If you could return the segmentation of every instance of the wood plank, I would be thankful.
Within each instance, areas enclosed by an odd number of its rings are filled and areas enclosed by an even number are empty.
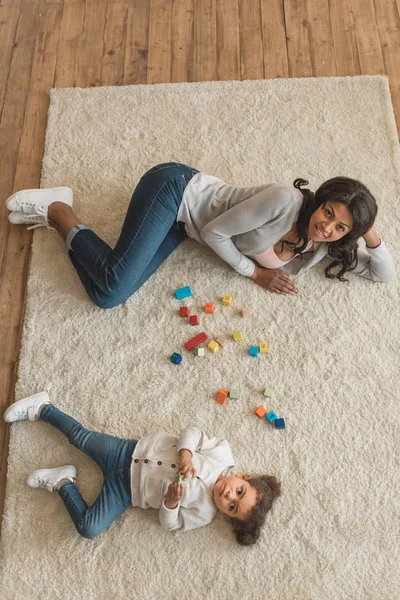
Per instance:
[[[263,46],[262,35],[261,5],[260,0],[247,0],[240,3],[240,20],[241,28],[240,37],[241,59],[241,79],[246,80],[251,80],[264,78]]]
[[[132,0],[129,5],[125,60],[124,79],[124,85],[137,84],[145,84],[147,81],[148,44],[149,42],[149,25],[150,3],[142,0]]]
[[[240,80],[241,73],[240,70],[240,42],[239,19],[239,7],[238,0],[217,0],[216,7],[216,28],[217,50],[217,80]]]
[[[287,78],[289,74],[288,57],[283,4],[282,0],[261,0],[261,19],[263,48],[264,78]]]
[[[217,79],[217,49],[216,26],[216,0],[196,0],[194,14],[194,48],[193,81],[213,81]]]
[[[105,2],[97,3],[92,1],[86,0],[86,5],[84,21],[84,29],[81,42],[77,80],[76,85],[79,87],[90,87],[99,86],[101,82],[101,61],[103,53],[105,23],[107,6]]]
[[[310,37],[310,51],[314,77],[333,76],[337,75],[330,18],[329,5],[329,0],[306,0],[307,20],[309,25]]]
[[[355,28],[358,51],[361,69],[361,74],[384,74],[385,72],[383,57],[376,18],[375,9],[373,0],[351,0],[351,4],[355,21]]]
[[[351,0],[342,0],[339,2],[334,2],[330,3],[330,13],[334,51],[338,76],[352,76],[361,74],[361,69],[356,38],[354,17],[352,11]]]
[[[80,58],[81,40],[83,35],[85,8],[85,0],[65,0],[61,24],[59,44],[58,46],[56,70],[54,81],[54,87],[74,87],[77,85],[78,73],[78,66]]]
[[[14,45],[21,8],[21,0],[16,0],[15,6],[0,6],[0,38],[2,41],[2,50],[0,53],[0,120],[2,114],[8,79],[8,77],[11,65],[11,61],[14,49]]]
[[[171,40],[172,18],[172,0],[151,0],[150,10],[149,43],[149,48],[147,70],[147,84],[171,82]]]
[[[400,122],[400,24],[399,7],[395,0],[388,0],[381,2],[375,0],[375,6],[378,28],[386,74],[389,76],[389,83],[396,120],[399,130]]]
[[[289,70],[289,77],[309,77],[313,75],[313,70],[309,34],[310,33],[305,0],[284,0],[285,20],[286,26],[287,46]]]
[[[128,8],[128,4],[125,2],[107,4],[106,21],[104,36],[104,43],[101,70],[101,85],[107,85],[114,86],[123,85],[124,77],[126,43]]]
[[[0,174],[3,184],[2,189],[5,199],[12,191],[15,172],[15,187],[38,187],[46,118],[47,89],[41,88],[53,77],[58,35],[56,24],[61,15],[62,5],[45,6],[38,0],[23,3],[16,38],[17,44],[13,56],[0,131],[0,140],[7,140],[7,146],[0,144]],[[7,220],[7,209],[2,201],[0,224],[3,230],[0,236],[2,252],[0,287],[0,330],[1,352],[0,387],[0,409],[3,413],[5,409],[14,399],[14,390],[19,356],[20,340],[25,304],[25,292],[30,253],[31,233],[24,227],[11,227]],[[1,454],[0,479],[0,514],[3,514],[5,493],[9,432],[9,427],[2,422],[0,429],[0,450]],[[49,73],[41,75],[44,68]],[[42,147],[38,151],[41,139]],[[56,34],[50,33],[55,28]]]
[[[191,80],[188,74],[193,74],[193,27],[194,5],[193,0],[181,0],[178,2],[174,2],[172,8],[171,56],[171,82],[185,82]]]

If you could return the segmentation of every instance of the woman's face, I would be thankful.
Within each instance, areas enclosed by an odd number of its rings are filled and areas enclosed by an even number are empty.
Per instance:
[[[350,232],[353,226],[353,218],[351,213],[345,204],[335,201],[328,201],[327,203],[320,206],[312,215],[310,219],[308,233],[309,239],[318,242],[323,242],[327,243],[336,241],[340,239]]]

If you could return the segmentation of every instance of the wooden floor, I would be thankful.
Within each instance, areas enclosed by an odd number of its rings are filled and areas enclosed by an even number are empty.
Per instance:
[[[39,186],[50,87],[81,87],[190,81],[382,74],[388,74],[397,123],[400,124],[400,0],[0,0],[0,269],[0,414],[14,399],[14,389],[25,301],[25,289],[30,256],[31,233],[22,227],[9,227],[5,200],[15,190]],[[0,420],[0,511],[3,515],[9,430]]]

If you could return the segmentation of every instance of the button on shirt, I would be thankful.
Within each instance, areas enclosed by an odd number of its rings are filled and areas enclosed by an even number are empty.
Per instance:
[[[151,508],[159,509],[159,521],[165,529],[184,531],[208,524],[214,517],[217,511],[213,498],[213,491],[216,480],[222,472],[229,473],[229,469],[235,466],[228,441],[217,438],[210,438],[201,430],[187,426],[178,437],[164,432],[157,432],[139,439],[134,451],[131,467],[131,483],[132,505],[146,509]],[[168,509],[165,505],[164,500],[170,483],[176,480],[179,461],[179,452],[182,448],[192,452],[192,460],[198,476],[194,479],[190,477],[185,481],[183,497],[175,509]]]

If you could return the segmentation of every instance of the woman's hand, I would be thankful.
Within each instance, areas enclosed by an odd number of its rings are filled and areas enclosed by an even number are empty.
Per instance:
[[[196,471],[193,465],[192,458],[192,454],[189,450],[183,449],[179,451],[179,474],[183,475],[186,480],[191,473],[193,480],[197,475]]]
[[[374,226],[367,232],[367,233],[363,235],[363,237],[365,241],[368,248],[375,248],[379,246],[381,242],[381,241],[378,235]]]
[[[269,269],[256,266],[253,274],[250,278],[252,280],[263,288],[279,294],[288,295],[295,295],[298,291],[295,285],[283,272],[278,269]]]
[[[164,503],[168,509],[175,509],[183,496],[184,487],[182,483],[176,482],[172,482],[169,486],[167,492]]]

